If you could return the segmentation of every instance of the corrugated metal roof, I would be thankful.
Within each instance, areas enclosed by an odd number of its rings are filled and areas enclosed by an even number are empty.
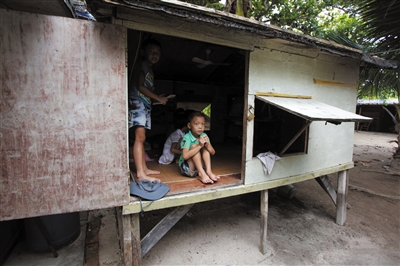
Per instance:
[[[368,64],[372,64],[384,68],[397,68],[397,62],[382,59],[378,57],[365,54],[360,50],[333,42],[298,33],[251,19],[220,11],[175,0],[152,0],[142,1],[120,0],[87,0],[87,2],[105,2],[117,6],[122,6],[134,9],[143,9],[150,10],[154,12],[161,12],[182,20],[188,19],[204,23],[212,24],[221,27],[221,26],[236,30],[261,36],[268,38],[277,38],[291,42],[304,45],[312,49],[316,49],[341,56],[353,58],[361,60]]]
[[[381,58],[362,53],[363,51],[329,41],[283,29],[279,27],[229,13],[220,11],[175,0],[149,0],[145,1],[117,0],[85,0],[91,7],[91,13],[97,18],[95,14],[105,17],[111,17],[116,13],[112,10],[118,7],[127,9],[138,10],[144,10],[163,14],[179,20],[188,20],[215,26],[228,28],[236,31],[243,32],[264,38],[277,39],[284,41],[287,46],[304,45],[304,48],[317,49],[328,53],[360,60],[368,64],[372,64],[384,68],[397,68],[399,62],[386,60]],[[67,5],[68,0],[32,0],[28,1],[24,0],[0,0],[0,8],[36,13],[69,17],[73,16],[71,12],[71,7]]]
[[[388,105],[399,104],[399,101],[397,100],[388,100],[376,99],[372,100],[358,99],[357,101],[357,105]]]

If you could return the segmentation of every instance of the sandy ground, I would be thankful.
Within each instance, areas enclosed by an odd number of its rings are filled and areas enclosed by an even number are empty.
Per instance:
[[[268,233],[269,249],[266,255],[259,253],[260,229],[259,193],[255,193],[197,204],[156,244],[142,260],[143,265],[303,265],[400,265],[400,171],[399,162],[391,160],[392,154],[397,144],[391,141],[397,139],[395,134],[356,132],[354,152],[355,168],[350,170],[348,201],[350,208],[347,213],[347,220],[344,226],[335,225],[336,208],[330,198],[313,179],[295,185],[298,190],[297,196],[289,200],[276,194],[274,190],[270,190],[269,199]],[[166,214],[168,209],[146,213],[141,219],[142,232],[146,232]],[[336,188],[336,175],[328,176]]]

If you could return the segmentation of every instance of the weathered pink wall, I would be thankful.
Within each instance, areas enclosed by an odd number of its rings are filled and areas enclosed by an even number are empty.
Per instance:
[[[1,88],[0,111],[1,174],[0,181],[0,220],[5,220],[110,207],[125,204],[129,200],[128,179],[125,58],[126,29],[122,27],[81,20],[31,14],[0,9]]]

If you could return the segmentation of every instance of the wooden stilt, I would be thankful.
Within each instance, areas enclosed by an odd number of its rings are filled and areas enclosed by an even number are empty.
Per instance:
[[[143,257],[175,224],[191,209],[194,204],[184,205],[176,208],[163,218],[141,241],[141,256]]]
[[[348,170],[346,170],[338,172],[338,186],[337,190],[336,219],[336,223],[340,225],[344,225],[346,218],[347,197],[348,189]]]
[[[261,193],[260,213],[261,217],[260,236],[260,251],[263,255],[267,253],[267,228],[268,208],[268,190],[262,190]]]
[[[127,215],[122,215],[123,239],[124,263],[126,265],[130,265],[137,266],[141,265],[141,261],[140,234],[140,218],[138,213]]]
[[[315,179],[324,190],[330,197],[335,205],[337,204],[337,193],[333,186],[329,180],[328,176],[324,175],[326,176],[323,176],[315,178]],[[347,209],[350,209],[351,207],[347,202],[346,207],[347,205]]]

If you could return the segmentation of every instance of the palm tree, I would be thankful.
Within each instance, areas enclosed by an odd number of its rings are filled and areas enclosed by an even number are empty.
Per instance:
[[[378,56],[385,59],[400,62],[400,26],[400,0],[361,0],[358,4],[359,7],[358,11],[362,18],[363,23],[362,27],[366,33],[363,44],[359,44],[338,33],[328,33],[327,38],[339,43],[364,51],[365,56]],[[400,81],[399,68],[380,68],[375,65],[370,64],[362,67],[359,76],[359,84],[358,97],[362,98],[363,96],[374,97],[381,99],[397,96],[399,104],[400,102]],[[400,104],[395,105],[396,113],[392,114],[385,106],[384,110],[389,113],[395,125],[395,131],[399,134],[397,143],[400,144]],[[399,147],[393,157],[400,157],[400,151]]]
[[[368,39],[376,45],[371,53],[389,60],[393,60],[400,61],[400,26],[400,0],[362,0],[360,6],[360,13],[363,18],[365,27],[367,28]],[[362,85],[359,91],[359,96],[366,93],[373,94],[377,96],[381,96],[386,94],[391,91],[397,92],[398,102],[395,106],[397,114],[393,115],[387,108],[383,108],[390,114],[395,125],[395,129],[398,134],[398,147],[400,142],[400,81],[399,68],[391,69],[382,69],[370,67],[365,67],[361,70],[360,77],[360,84]],[[400,158],[400,151],[399,147],[393,157]]]
[[[396,0],[362,0],[360,6],[360,13],[363,19],[366,30],[368,36],[366,36],[370,43],[374,44],[373,48],[369,53],[373,55],[377,55],[388,60],[396,60],[398,63],[400,59],[400,29],[398,25],[400,25],[400,1]],[[359,96],[370,95],[380,97],[396,93],[400,103],[400,90],[399,69],[382,69],[370,67],[364,67],[361,72],[360,79],[360,86]]]
[[[250,7],[250,0],[226,0],[225,6],[224,9],[225,12],[232,13],[237,15],[246,17],[247,16],[247,12]]]

